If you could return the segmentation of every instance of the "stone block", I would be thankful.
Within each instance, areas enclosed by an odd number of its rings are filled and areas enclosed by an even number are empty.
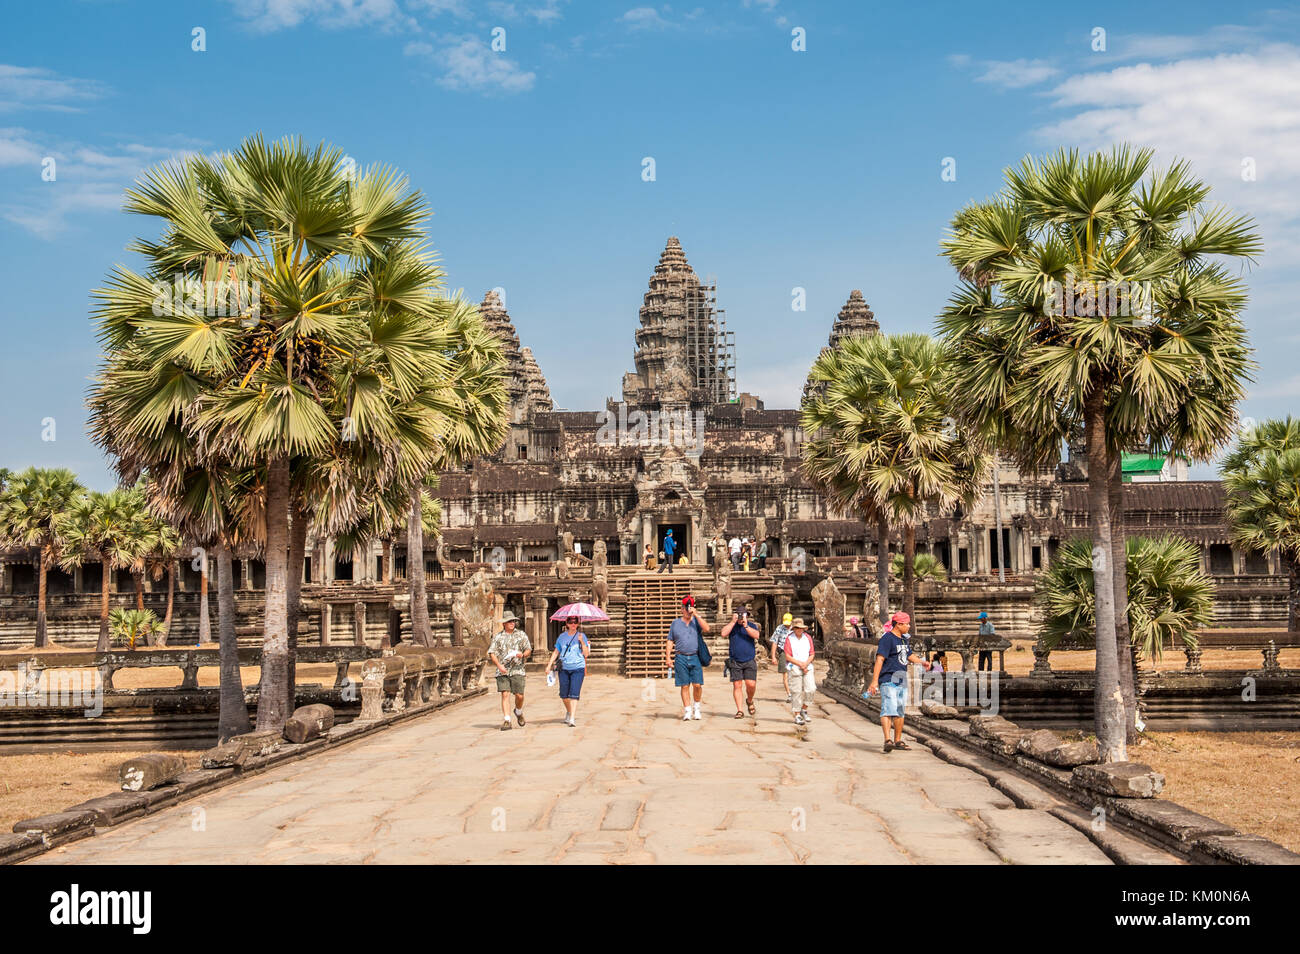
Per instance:
[[[1099,748],[1094,740],[1065,743],[1049,751],[1042,758],[1049,764],[1057,767],[1070,768],[1098,762],[1100,758]]]
[[[131,792],[147,791],[172,782],[187,769],[184,759],[178,755],[167,753],[148,753],[123,763],[119,770],[119,776],[122,791]]]
[[[1043,729],[1032,732],[1020,739],[1018,746],[1019,751],[1036,759],[1045,760],[1047,753],[1061,746],[1064,742],[1056,733],[1050,730]]]
[[[1075,784],[1089,791],[1120,798],[1151,798],[1159,794],[1164,788],[1164,776],[1143,763],[1127,762],[1114,762],[1094,765],[1082,765],[1075,768],[1072,776]]]
[[[232,737],[229,742],[238,742],[247,748],[247,757],[260,757],[269,755],[281,747],[283,743],[283,738],[281,733],[275,730],[260,730]]]
[[[959,718],[960,712],[954,707],[950,706],[928,700],[923,700],[920,705],[921,714],[927,717],[937,719],[955,719]]]
[[[17,822],[12,828],[15,833],[35,832],[39,835],[44,846],[48,848],[93,835],[96,815],[93,811],[78,810],[53,813]]]
[[[72,807],[68,811],[92,811],[95,815],[95,826],[100,827],[112,826],[144,814],[146,809],[146,801],[140,794],[131,792],[119,792],[92,799]]]
[[[1030,733],[1000,716],[977,715],[970,718],[971,735],[986,741],[989,750],[998,754],[1008,756],[1016,754],[1020,740]]]
[[[300,744],[309,740],[318,738],[329,731],[334,723],[334,712],[331,706],[319,703],[298,707],[284,726],[283,737],[291,743]]]
[[[237,739],[233,739],[215,746],[201,754],[200,763],[203,769],[215,769],[241,766],[249,755],[249,749]]]
[[[25,832],[20,834],[8,834],[0,835],[0,864],[13,864],[46,850],[39,832]]]
[[[1196,847],[1209,856],[1222,863],[1245,865],[1300,865],[1300,856],[1282,846],[1256,835],[1234,834],[1230,835],[1212,835],[1201,838],[1196,843]]]

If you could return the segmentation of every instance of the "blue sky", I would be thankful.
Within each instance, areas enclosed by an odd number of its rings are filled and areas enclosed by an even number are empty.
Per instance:
[[[618,2],[403,0],[246,0],[188,3],[48,2],[8,6],[0,54],[0,271],[4,281],[0,466],[69,466],[100,488],[111,484],[107,463],[84,435],[84,392],[99,355],[88,313],[89,294],[152,223],[120,212],[122,190],[146,166],[182,152],[228,150],[252,132],[331,141],[363,165],[381,161],[405,170],[436,211],[430,228],[450,281],[476,301],[499,285],[523,343],[532,347],[559,407],[600,407],[632,366],[633,334],[647,280],[668,236],[677,235],[697,272],[714,276],[737,343],[739,385],[775,407],[794,406],[807,369],[850,290],[860,287],[885,331],[928,330],[954,285],[936,246],[954,210],[997,189],[1005,166],[1064,144],[1094,149],[1123,139],[1190,159],[1221,200],[1258,217],[1268,251],[1248,275],[1253,297],[1247,318],[1261,368],[1241,413],[1258,418],[1293,412],[1300,398],[1300,330],[1292,319],[1300,250],[1300,15],[1248,4],[1094,2],[1078,12],[1053,5],[798,3],[775,0],[673,6]],[[794,288],[806,289],[807,311],[791,311]],[[945,158],[956,160],[956,181],[940,177]],[[654,182],[641,177],[645,157],[655,160]],[[791,49],[798,29],[807,49]],[[207,49],[193,50],[198,27]],[[491,49],[498,28],[506,49]]]

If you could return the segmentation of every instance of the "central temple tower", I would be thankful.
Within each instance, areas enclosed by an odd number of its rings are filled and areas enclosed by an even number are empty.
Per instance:
[[[736,398],[733,333],[727,331],[725,313],[716,307],[716,284],[700,281],[687,260],[677,237],[670,237],[652,276],[640,310],[640,326],[636,332],[635,372],[626,373],[623,382],[623,401],[642,406],[701,405],[728,403]]]

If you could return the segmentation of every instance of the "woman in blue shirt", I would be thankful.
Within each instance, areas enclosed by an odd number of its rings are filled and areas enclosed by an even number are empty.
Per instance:
[[[554,670],[558,671],[560,694],[566,708],[565,724],[576,728],[576,708],[585,674],[586,660],[590,650],[588,638],[579,629],[579,618],[571,615],[566,622],[566,631],[560,635],[546,668],[547,675]]]

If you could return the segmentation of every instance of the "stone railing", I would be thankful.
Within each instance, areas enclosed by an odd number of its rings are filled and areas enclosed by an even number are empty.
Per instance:
[[[216,649],[176,648],[144,648],[135,650],[114,650],[101,653],[90,651],[44,653],[40,652],[0,654],[0,671],[18,671],[23,673],[25,686],[34,689],[45,670],[70,670],[95,669],[100,672],[103,690],[113,690],[113,675],[122,668],[178,668],[183,672],[179,689],[198,689],[197,674],[201,667],[220,667],[220,652]],[[351,664],[378,657],[379,651],[362,646],[311,646],[297,648],[298,664],[333,663],[337,666],[335,688],[342,688],[348,680],[348,670]],[[240,667],[262,666],[262,652],[261,648],[239,648],[238,653]]]
[[[399,646],[392,654],[370,659],[362,667],[361,699],[362,705],[361,720],[379,719],[385,711],[399,711],[434,700],[434,696],[448,697],[479,688],[485,664],[485,655],[482,649],[472,646],[442,647]]]

